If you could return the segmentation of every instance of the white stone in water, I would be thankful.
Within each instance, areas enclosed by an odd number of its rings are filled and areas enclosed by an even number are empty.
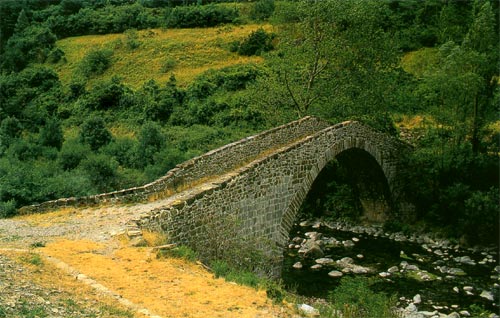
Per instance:
[[[295,245],[294,244],[290,244],[289,243],[288,248],[291,249],[295,248]]]
[[[303,221],[298,224],[302,227],[306,227],[310,225],[311,224],[310,221],[306,220],[307,221]]]
[[[494,301],[494,296],[491,292],[483,290],[480,295],[480,297],[482,297],[490,301]]]
[[[441,250],[437,249],[436,251],[435,249],[433,253],[438,256],[443,256],[443,252]]]
[[[470,296],[474,296],[474,293],[470,291],[466,291],[466,295]]]
[[[421,303],[422,299],[421,301],[421,297],[420,294],[416,294],[413,298],[413,302],[414,304],[418,304]]]
[[[301,262],[297,262],[293,264],[293,268],[296,269],[302,269],[303,266]]]
[[[317,270],[322,268],[322,265],[318,264],[314,264],[316,265],[312,265],[310,268],[314,270]]]
[[[335,278],[342,277],[343,275],[343,273],[339,271],[331,271],[327,274],[331,277]]]
[[[459,305],[453,304],[455,305],[451,305],[451,308],[455,309],[459,308]]]
[[[445,317],[450,318],[460,318],[460,315],[459,314],[455,312],[452,312]]]
[[[330,258],[320,258],[315,260],[315,262],[318,264],[325,265],[329,265],[335,262],[334,261],[334,260]]]
[[[387,272],[383,272],[379,273],[379,276],[383,278],[385,278],[391,276],[391,274]]]
[[[457,293],[459,293],[459,288],[455,286],[454,288],[453,286],[453,291]]]
[[[352,240],[354,242],[359,242],[359,238],[355,237],[353,237]]]
[[[410,313],[417,312],[418,310],[416,306],[414,305],[416,304],[411,303],[406,307],[405,311],[410,312]]]
[[[414,271],[418,271],[419,270],[418,266],[414,265],[408,265],[406,268],[406,270]]]
[[[365,256],[361,254],[357,254],[356,257],[359,259],[363,259],[364,257]]]
[[[344,246],[345,247],[353,247],[355,245],[353,241],[349,240],[345,240],[347,241],[343,241],[342,243]]]
[[[470,317],[471,315],[467,310],[463,310],[459,312],[460,315],[466,317]]]
[[[474,288],[471,286],[464,286],[463,289],[465,291],[472,291]]]
[[[319,221],[314,221],[316,222],[312,225],[312,229],[313,228],[317,229],[321,227],[322,223]]]
[[[399,268],[397,266],[393,266],[389,268],[388,271],[390,273],[394,273],[399,271]]]
[[[437,315],[438,317],[439,315],[440,314],[436,311],[431,312],[429,311],[420,311],[417,313],[425,317],[433,317]]]

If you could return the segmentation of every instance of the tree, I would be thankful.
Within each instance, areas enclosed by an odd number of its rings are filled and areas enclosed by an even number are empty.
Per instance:
[[[82,125],[80,130],[80,134],[79,138],[81,143],[89,145],[92,151],[96,151],[103,146],[107,144],[112,140],[112,136],[108,129],[107,129],[103,120],[101,117],[93,116],[84,121]]]
[[[298,115],[313,114],[334,120],[344,120],[348,118],[355,118],[376,121],[387,116],[388,111],[395,102],[394,95],[398,77],[397,62],[398,53],[392,35],[383,29],[384,6],[378,1],[353,1],[328,0],[316,2],[302,1],[298,4],[299,22],[295,24],[284,23],[278,49],[272,61],[273,65],[277,70],[277,80],[288,91],[288,103],[294,108]]]
[[[56,148],[59,150],[61,149],[64,139],[63,132],[61,126],[61,124],[59,120],[55,118],[51,118],[46,121],[45,126],[41,130],[39,138],[40,145],[47,146]]]

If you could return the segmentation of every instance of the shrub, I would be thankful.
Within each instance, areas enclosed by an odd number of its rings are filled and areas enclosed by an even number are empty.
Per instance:
[[[137,49],[142,44],[140,40],[136,29],[130,29],[126,31],[125,30],[124,34],[126,37],[126,45],[128,49],[133,50]]]
[[[64,51],[59,48],[54,48],[49,54],[47,58],[47,61],[50,63],[57,63],[63,59],[65,55]]]
[[[379,317],[397,317],[392,308],[394,300],[381,293],[376,293],[370,289],[370,281],[363,277],[342,277],[339,287],[329,294],[329,300],[332,301],[337,309],[342,311],[343,317],[350,318]]]
[[[238,50],[238,54],[246,56],[259,55],[263,52],[268,52],[274,48],[272,42],[274,35],[267,33],[264,29],[260,28],[257,30],[252,32],[248,37],[243,40],[239,46]]]
[[[265,20],[269,19],[274,12],[275,8],[275,5],[274,0],[260,0],[256,2],[255,2],[250,13],[250,17],[255,20]]]
[[[16,205],[16,204],[15,200],[11,199],[11,200],[4,202],[0,202],[0,218],[5,218],[13,216],[17,214]]]
[[[117,173],[118,163],[112,158],[106,155],[102,154],[92,154],[81,162],[79,167],[88,177],[92,184],[98,192],[106,192],[112,190],[116,184],[117,180]]]
[[[106,127],[104,121],[101,117],[94,116],[89,118],[82,124],[79,137],[81,143],[86,144],[90,146],[91,150],[95,151],[103,146],[108,144],[112,139],[112,135]]]
[[[168,12],[166,20],[166,27],[173,28],[183,28],[206,27],[211,27],[227,23],[232,23],[236,22],[239,16],[238,9],[210,4],[211,5],[197,6],[180,6],[174,8]]]
[[[54,147],[60,150],[64,140],[63,132],[61,126],[60,121],[56,119],[50,119],[46,121],[45,126],[41,129],[39,137],[39,143],[43,146]]]
[[[80,163],[86,157],[90,151],[89,145],[84,145],[80,143],[75,140],[71,140],[64,143],[59,153],[58,159],[58,163],[60,167],[64,170],[72,170],[76,168]]]
[[[93,50],[86,54],[82,60],[79,66],[80,71],[84,76],[88,77],[92,75],[99,75],[103,73],[110,67],[112,62],[111,58],[113,54],[113,52],[109,50]]]
[[[162,250],[159,251],[157,257],[170,257],[183,259],[191,262],[195,262],[197,259],[197,254],[190,248],[186,246],[181,245],[172,249]]]

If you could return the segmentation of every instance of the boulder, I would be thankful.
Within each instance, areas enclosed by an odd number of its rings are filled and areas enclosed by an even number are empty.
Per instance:
[[[343,273],[339,271],[333,270],[335,271],[331,271],[327,274],[331,277],[335,278],[342,277],[343,275]]]
[[[313,307],[309,305],[305,304],[300,304],[302,305],[298,305],[298,308],[299,312],[309,317],[319,316],[319,311]]]
[[[330,265],[334,263],[334,260],[330,258],[320,258],[315,260],[316,263],[322,265]]]

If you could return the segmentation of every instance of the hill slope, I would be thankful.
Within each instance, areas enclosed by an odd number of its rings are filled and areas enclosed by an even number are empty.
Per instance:
[[[85,55],[94,50],[109,50],[113,52],[112,59],[112,65],[101,75],[91,78],[89,82],[90,86],[97,81],[115,76],[121,77],[124,83],[134,88],[140,87],[145,80],[153,79],[161,83],[166,82],[174,73],[180,85],[185,85],[199,74],[209,69],[216,69],[236,64],[257,63],[261,62],[263,58],[255,56],[245,57],[229,51],[232,42],[242,40],[252,32],[261,27],[267,30],[271,29],[271,25],[254,25],[228,26],[214,28],[192,29],[172,29],[166,30],[156,29],[118,34],[84,36],[68,38],[58,41],[57,46],[65,52],[65,60],[53,65],[63,83],[68,84],[75,76],[81,62]]]

